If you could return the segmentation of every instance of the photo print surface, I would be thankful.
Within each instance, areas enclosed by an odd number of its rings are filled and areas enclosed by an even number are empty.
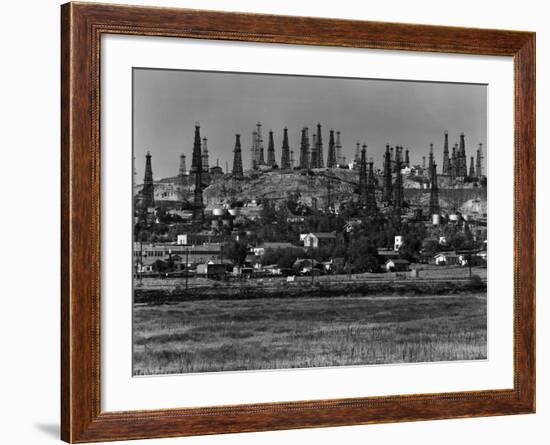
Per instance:
[[[487,359],[487,85],[475,84],[133,68],[133,92],[133,376],[148,375],[475,360]]]

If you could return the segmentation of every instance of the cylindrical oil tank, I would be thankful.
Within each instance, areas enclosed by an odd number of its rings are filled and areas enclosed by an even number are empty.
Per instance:
[[[441,223],[441,215],[439,214],[433,214],[432,217],[432,224],[435,225],[440,225]]]
[[[226,211],[225,209],[221,208],[214,208],[213,211],[213,216],[217,217],[224,216]]]
[[[459,218],[459,215],[457,214],[450,214],[449,216],[449,220],[452,222],[458,222]]]
[[[234,217],[239,216],[241,213],[241,209],[239,208],[232,208],[234,209],[229,209],[229,214]]]

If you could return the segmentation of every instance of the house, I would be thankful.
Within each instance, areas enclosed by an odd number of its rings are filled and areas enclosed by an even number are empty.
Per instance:
[[[446,252],[441,252],[436,254],[433,258],[436,265],[447,266],[452,265],[456,265],[460,264],[461,260],[457,254],[453,251]]]
[[[401,247],[402,247],[404,242],[403,237],[402,235],[396,235],[394,238],[394,251],[399,251]]]
[[[328,246],[333,245],[336,241],[336,236],[335,232],[318,232],[316,233],[308,233],[303,237],[304,247],[309,248],[315,248]]]
[[[196,274],[200,276],[205,276],[209,278],[213,278],[222,279],[226,272],[227,265],[222,263],[205,263],[197,265]]]
[[[396,272],[409,271],[409,267],[410,263],[408,260],[402,259],[391,259],[387,261],[386,262],[384,268],[389,272]]]

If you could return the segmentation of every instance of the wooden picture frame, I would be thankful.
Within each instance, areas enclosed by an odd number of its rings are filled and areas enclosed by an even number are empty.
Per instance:
[[[61,438],[68,442],[84,442],[346,425],[528,413],[535,412],[535,33],[523,32],[296,17],[83,3],[69,3],[61,6],[61,172],[62,225],[61,264],[61,333]],[[102,412],[100,402],[100,198],[100,37],[106,33],[117,34],[227,40],[485,55],[513,56],[515,77],[514,307],[514,389],[273,403],[202,408],[120,412]]]

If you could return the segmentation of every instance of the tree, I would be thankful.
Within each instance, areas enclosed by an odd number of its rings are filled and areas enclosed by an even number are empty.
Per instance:
[[[247,244],[239,241],[231,241],[223,245],[222,252],[224,256],[234,262],[235,264],[242,265],[244,264],[248,251]]]

